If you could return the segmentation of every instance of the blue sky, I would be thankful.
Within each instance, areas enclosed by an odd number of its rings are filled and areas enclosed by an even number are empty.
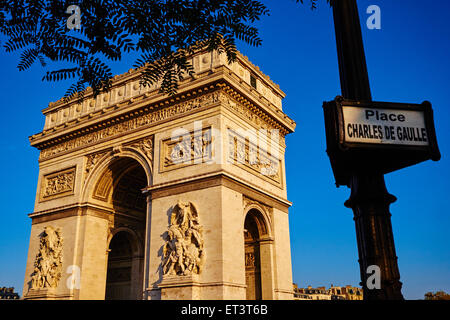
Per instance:
[[[275,81],[287,95],[283,103],[284,111],[297,122],[296,132],[287,137],[286,163],[288,199],[294,203],[290,211],[290,227],[293,280],[300,286],[358,285],[360,280],[353,212],[342,205],[351,193],[347,187],[335,188],[332,172],[326,152],[322,102],[333,98],[340,93],[340,89],[332,10],[322,1],[314,12],[307,5],[300,5],[290,0],[266,1],[272,14],[258,23],[263,43],[258,49],[240,43],[238,49]],[[438,162],[428,161],[385,176],[387,189],[399,199],[391,207],[393,229],[404,296],[408,299],[421,299],[426,291],[444,290],[450,293],[450,255],[448,231],[450,227],[450,163],[447,156],[450,151],[450,135],[448,130],[450,91],[450,25],[448,21],[450,2],[442,0],[430,2],[415,0],[380,1],[370,0],[358,0],[373,100],[383,101],[420,103],[426,99],[433,104],[438,143],[443,158]],[[17,71],[18,54],[8,54],[0,50],[0,102],[3,112],[0,146],[0,196],[2,229],[0,235],[0,286],[14,286],[21,295],[32,220],[26,216],[33,211],[38,175],[38,151],[29,146],[28,136],[42,130],[44,122],[41,110],[64,94],[70,82],[50,83],[40,81],[45,71],[36,63],[28,72]],[[366,7],[374,4],[381,8],[381,30],[366,29]],[[114,64],[114,73],[119,74],[128,70],[134,62],[131,58]]]

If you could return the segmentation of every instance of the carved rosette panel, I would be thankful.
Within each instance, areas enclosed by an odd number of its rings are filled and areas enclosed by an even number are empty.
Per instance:
[[[199,132],[192,132],[177,139],[169,139],[162,141],[162,148],[161,169],[166,170],[173,169],[189,165],[203,163],[212,160],[212,141],[211,128],[206,128]]]
[[[227,158],[229,162],[242,167],[251,169],[259,175],[267,178],[271,181],[281,184],[281,161],[253,143],[237,134],[233,130],[229,129],[228,132],[228,147]]]
[[[75,182],[75,174],[76,168],[74,167],[68,169],[49,174],[44,176],[41,185],[40,199],[41,201],[55,198],[68,195],[73,194],[74,190]]]
[[[61,276],[62,262],[63,256],[62,254],[63,240],[60,229],[56,229],[48,225],[40,235],[39,250],[36,256],[33,273],[31,275],[31,289],[57,288]]]
[[[205,258],[204,247],[204,243],[202,233],[202,228],[198,220],[198,212],[194,205],[190,202],[183,202],[179,201],[174,207],[171,213],[170,220],[170,224],[166,236],[166,242],[163,248],[162,269],[163,275],[176,276],[184,276],[201,273]]]

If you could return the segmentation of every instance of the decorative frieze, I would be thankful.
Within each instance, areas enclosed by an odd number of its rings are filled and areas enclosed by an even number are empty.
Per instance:
[[[178,168],[189,165],[207,162],[212,159],[212,140],[211,127],[196,131],[169,139],[163,140],[161,144],[162,155],[161,160],[160,167],[163,171]]]
[[[228,145],[227,158],[229,162],[242,167],[251,169],[259,174],[259,175],[269,179],[281,185],[281,161],[256,144],[238,134],[232,130],[228,128]]]
[[[142,72],[142,69],[132,69],[127,72],[113,77],[111,90],[94,97],[91,87],[84,91],[85,100],[80,103],[75,99],[67,103],[64,98],[54,102],[50,102],[48,108],[43,112],[46,116],[46,123],[44,129],[49,129],[75,121],[94,112],[107,109],[117,105],[129,103],[131,99],[137,99],[141,96],[146,95],[156,95],[161,82],[145,87],[140,85]],[[272,82],[268,76],[263,74],[259,68],[251,63],[246,57],[237,52],[237,60],[230,64],[223,53],[213,52],[205,52],[193,55],[191,62],[195,72],[194,78],[204,78],[209,76],[211,72],[205,72],[208,70],[214,72],[221,69],[226,69],[227,73],[231,72],[233,78],[237,77],[242,85],[250,89],[255,96],[263,97],[277,108],[281,110],[281,101],[284,96],[278,85]],[[250,74],[256,81],[256,87],[251,85]]]
[[[98,125],[99,129],[60,143],[44,149],[41,151],[40,160],[86,145],[94,143],[152,123],[156,123],[181,114],[185,113],[203,106],[206,106],[220,101],[228,108],[239,115],[243,119],[251,122],[258,127],[270,130],[274,129],[280,129],[280,138],[283,139],[287,131],[273,121],[265,114],[258,110],[258,108],[246,101],[245,104],[239,102],[228,94],[218,91],[203,95],[193,99],[176,104],[151,112],[138,116],[134,116],[126,115],[122,120],[112,121],[110,125],[102,124]],[[232,95],[236,96],[235,92],[228,88],[226,92],[230,91]],[[245,101],[241,98],[237,100]]]
[[[169,229],[165,234],[165,238],[166,242],[162,249],[162,267],[163,275],[172,276],[184,276],[201,273],[205,258],[204,247],[204,243],[202,233],[202,228],[199,223],[197,210],[191,202],[184,202],[178,201],[171,212]]]
[[[53,173],[43,176],[42,183],[41,182],[40,200],[42,201],[73,194],[74,190],[75,182],[75,178],[76,166],[71,168],[67,169]]]
[[[40,161],[63,152],[72,150],[76,148],[99,142],[107,139],[139,128],[144,126],[162,121],[175,116],[180,115],[205,106],[218,102],[219,92],[212,92],[190,100],[138,116],[131,118],[127,115],[128,120],[124,120],[110,125],[84,135],[76,137],[70,140],[63,142],[42,150],[40,156]]]
[[[286,129],[274,120],[259,108],[254,105],[241,95],[231,88],[226,85],[223,89],[224,93],[223,93],[218,97],[225,107],[226,107],[248,123],[252,123],[258,128],[264,129],[270,131],[276,129],[280,131],[280,137],[284,142],[284,137],[288,132]]]
[[[40,236],[39,249],[35,259],[34,268],[31,278],[30,289],[34,289],[57,288],[61,276],[62,262],[63,256],[62,254],[63,240],[60,229],[56,229],[50,226],[46,226]]]
[[[67,140],[41,150],[40,160],[46,159],[61,153],[105,140],[150,124],[156,123],[191,111],[201,107],[207,106],[219,102],[235,113],[244,120],[252,123],[258,128],[266,129],[270,131],[275,129],[280,131],[280,138],[283,142],[287,130],[269,116],[229,87],[224,87],[223,91],[216,91],[204,94],[195,98],[176,104],[172,104],[168,103],[164,108],[159,108],[162,103],[144,108],[145,112],[135,112],[97,125],[93,128],[86,128],[86,133]],[[149,111],[157,106],[159,110]]]

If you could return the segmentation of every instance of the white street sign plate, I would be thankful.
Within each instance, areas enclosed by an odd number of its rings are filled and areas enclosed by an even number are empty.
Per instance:
[[[343,105],[342,109],[345,135],[345,142],[352,143],[386,144],[397,145],[424,146],[430,145],[426,129],[424,111],[412,110],[384,109],[376,108],[348,106]]]

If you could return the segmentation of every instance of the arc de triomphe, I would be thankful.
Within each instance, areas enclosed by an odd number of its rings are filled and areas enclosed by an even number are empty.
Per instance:
[[[32,225],[23,296],[27,299],[292,299],[293,294],[288,214],[291,203],[287,200],[285,164],[285,135],[294,131],[295,122],[282,112],[283,91],[240,53],[235,63],[229,64],[223,53],[200,51],[191,57],[196,75],[180,82],[178,93],[173,96],[159,94],[157,85],[145,88],[139,85],[140,71],[135,69],[114,78],[111,90],[94,98],[91,90],[87,90],[83,101],[53,102],[44,110],[45,124],[43,131],[30,137],[31,145],[40,150],[38,183],[34,212],[30,214]]]

